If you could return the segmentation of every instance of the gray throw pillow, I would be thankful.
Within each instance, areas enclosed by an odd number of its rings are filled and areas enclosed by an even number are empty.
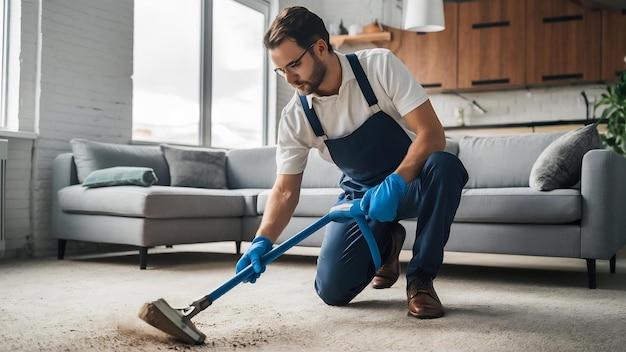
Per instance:
[[[99,170],[118,166],[139,167],[147,167],[153,169],[158,179],[157,185],[169,185],[170,179],[168,166],[161,150],[158,146],[147,146],[107,143],[91,141],[77,138],[70,141],[75,164],[77,169],[78,182],[83,183],[87,176],[93,172]]]
[[[169,166],[171,182],[171,186],[222,189],[227,188],[226,173],[226,154],[225,150],[175,146],[162,144],[161,148]]]
[[[589,150],[602,148],[602,143],[595,125],[591,124],[569,132],[560,137],[549,145],[539,156],[532,167],[529,179],[529,184],[532,188],[543,191],[547,191],[560,188],[569,188],[575,185],[580,179],[583,157]]]

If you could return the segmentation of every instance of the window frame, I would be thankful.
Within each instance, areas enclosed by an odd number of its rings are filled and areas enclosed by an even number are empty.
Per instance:
[[[2,0],[1,6],[2,14],[2,32],[0,36],[1,49],[0,76],[0,128],[4,130],[7,126],[8,118],[8,88],[9,82],[8,78],[9,66],[9,27],[10,11],[9,0]]]

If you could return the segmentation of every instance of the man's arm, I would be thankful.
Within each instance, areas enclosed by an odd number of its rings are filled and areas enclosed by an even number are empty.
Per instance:
[[[418,177],[427,158],[434,152],[443,150],[446,144],[444,130],[429,100],[425,102],[405,115],[404,118],[411,129],[417,136],[409,147],[407,154],[395,172],[402,177],[406,185]]]
[[[268,200],[261,223],[257,231],[256,236],[263,236],[269,239],[274,244],[289,222],[298,203],[303,173],[293,175],[279,174],[277,177]]]

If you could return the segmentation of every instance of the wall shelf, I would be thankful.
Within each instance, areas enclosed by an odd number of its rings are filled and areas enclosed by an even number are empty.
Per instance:
[[[377,32],[375,33],[371,33],[352,35],[336,35],[330,36],[330,42],[335,48],[339,48],[346,43],[353,44],[373,42],[391,41],[391,32]]]

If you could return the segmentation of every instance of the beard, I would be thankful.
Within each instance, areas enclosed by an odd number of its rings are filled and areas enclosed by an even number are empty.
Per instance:
[[[307,80],[301,80],[294,82],[294,84],[301,95],[308,95],[317,91],[317,90],[323,81],[325,77],[327,70],[326,64],[321,60],[314,55],[311,55],[314,61],[313,70],[311,77]]]

